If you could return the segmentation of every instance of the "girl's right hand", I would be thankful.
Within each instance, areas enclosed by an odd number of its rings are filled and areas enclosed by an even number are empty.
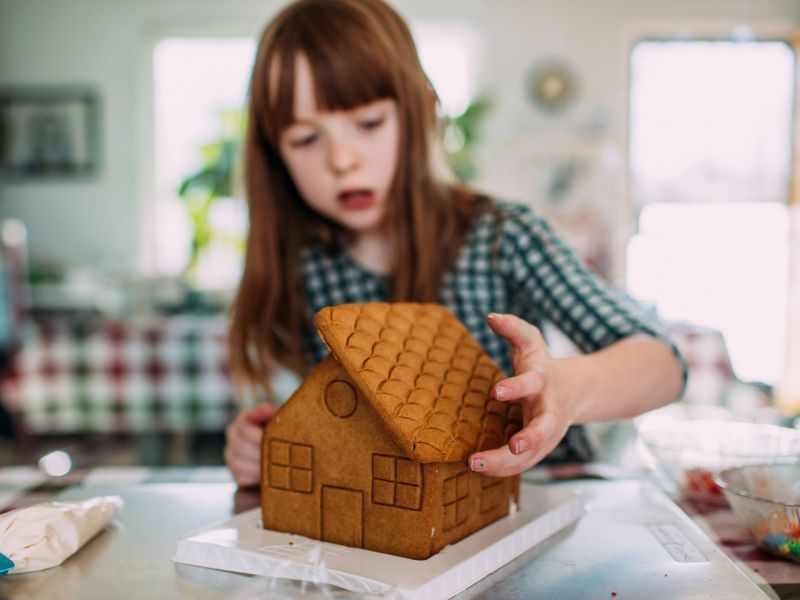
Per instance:
[[[242,410],[232,422],[225,428],[226,442],[224,453],[225,461],[239,487],[245,487],[254,486],[260,483],[261,468],[260,459],[264,425],[277,411],[278,407],[271,404],[262,404],[250,409]]]

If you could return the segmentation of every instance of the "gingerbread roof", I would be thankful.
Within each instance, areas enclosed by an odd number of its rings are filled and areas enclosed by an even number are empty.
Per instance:
[[[366,304],[344,304],[323,309],[315,315],[314,322],[324,342],[374,408],[388,430],[409,457],[421,463],[461,461],[475,451],[500,447],[522,424],[519,404],[498,402],[490,397],[490,390],[504,375],[460,321],[443,306],[435,304],[397,303],[370,303]]]

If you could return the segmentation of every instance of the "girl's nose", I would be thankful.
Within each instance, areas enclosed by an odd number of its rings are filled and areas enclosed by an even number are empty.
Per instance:
[[[331,170],[337,174],[344,174],[360,166],[361,164],[361,156],[354,148],[346,144],[331,142],[328,148],[328,160]]]

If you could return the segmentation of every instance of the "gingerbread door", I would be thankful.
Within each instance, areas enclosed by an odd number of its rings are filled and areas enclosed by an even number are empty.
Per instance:
[[[321,501],[321,524],[322,540],[329,542],[355,547],[363,547],[363,492],[346,488],[330,486],[322,486]]]

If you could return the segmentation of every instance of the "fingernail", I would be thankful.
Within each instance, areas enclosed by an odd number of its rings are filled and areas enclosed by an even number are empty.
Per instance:
[[[516,441],[514,453],[516,454],[520,454],[526,451],[529,446],[528,442],[525,438],[521,438]]]
[[[476,471],[482,471],[485,467],[485,463],[483,459],[477,458],[473,458],[470,462],[470,466],[471,470]]]
[[[489,313],[488,316],[488,318],[498,320],[502,319],[502,315],[497,313]]]
[[[541,374],[545,374],[545,369],[543,365],[539,364],[535,364],[532,369]]]
[[[496,399],[501,400],[508,396],[509,392],[507,387],[501,385],[497,385],[494,389],[494,395]]]

